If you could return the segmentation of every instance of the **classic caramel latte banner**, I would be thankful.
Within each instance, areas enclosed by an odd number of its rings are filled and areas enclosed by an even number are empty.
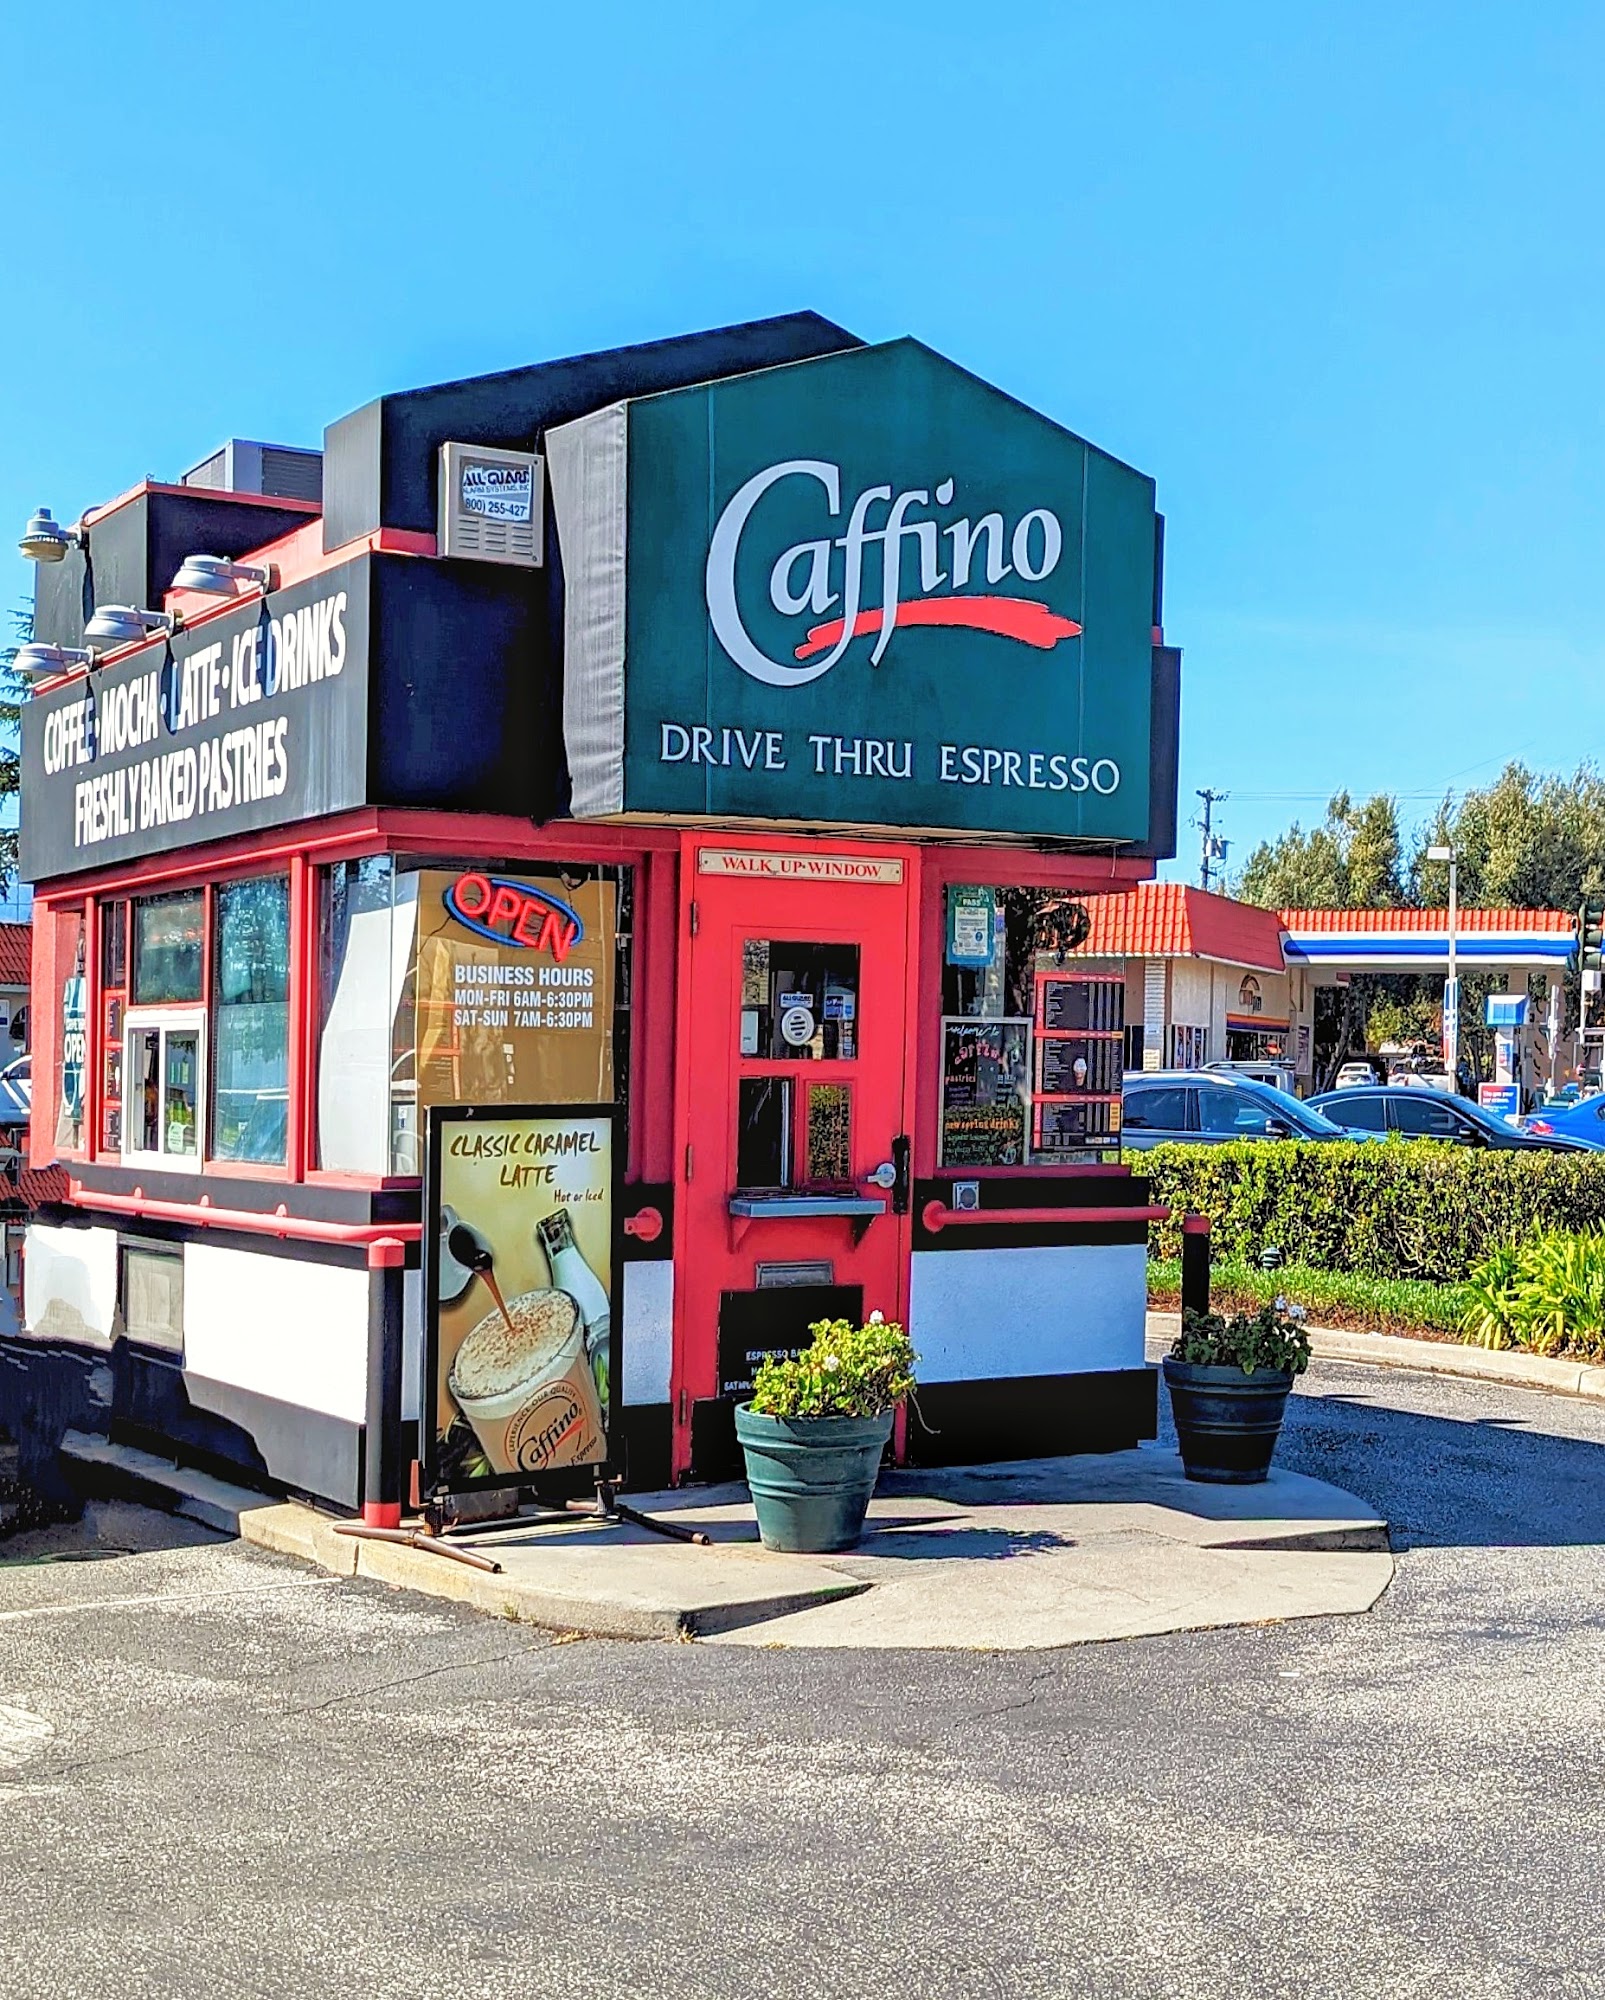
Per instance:
[[[447,1106],[431,1109],[426,1208],[425,1473],[431,1490],[526,1482],[606,1462],[618,1374],[614,1311],[618,1267],[614,1237],[614,1111],[609,1107],[484,1108]]]

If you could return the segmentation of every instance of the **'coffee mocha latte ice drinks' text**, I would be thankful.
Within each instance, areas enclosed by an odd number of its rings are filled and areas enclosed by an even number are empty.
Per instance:
[[[537,1472],[558,1467],[596,1463],[605,1456],[603,1421],[594,1380],[585,1352],[583,1320],[573,1299],[564,1291],[541,1288],[509,1301],[507,1322],[498,1310],[487,1315],[466,1335],[451,1366],[448,1386],[496,1473]]]

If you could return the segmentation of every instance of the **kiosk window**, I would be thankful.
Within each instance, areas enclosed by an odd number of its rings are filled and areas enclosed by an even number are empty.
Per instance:
[[[199,1167],[199,1111],[202,1098],[204,1027],[198,1014],[167,1011],[159,1015],[131,1014],[127,1021],[123,1070],[127,1098],[124,1120],[124,1157],[190,1168]]]
[[[200,1001],[202,994],[202,979],[205,913],[203,892],[196,890],[135,903],[133,1005]]]
[[[287,1154],[289,982],[289,884],[284,875],[233,882],[217,892],[213,990],[211,1143],[213,1157],[223,1160],[284,1164]]]
[[[1064,890],[951,884],[947,890],[943,991],[940,1165],[946,1167],[1098,1162],[1118,1151],[1121,1120],[1121,1074],[1126,1054],[1124,968],[1071,958],[1085,943],[1090,927],[1086,909]]]

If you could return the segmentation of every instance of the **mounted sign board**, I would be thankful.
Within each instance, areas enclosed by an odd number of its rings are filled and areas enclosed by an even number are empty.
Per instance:
[[[546,434],[565,584],[565,733],[576,817],[710,815],[1138,843],[1150,834],[1156,517],[1152,481],[909,339],[615,405]]]
[[[371,559],[362,558],[217,615],[31,698],[22,709],[21,802],[22,873],[33,881],[316,817],[367,801]]]
[[[543,561],[544,517],[543,461],[537,454],[449,442],[440,447],[436,543],[441,557],[538,567]]]
[[[777,881],[901,885],[904,879],[904,861],[830,852],[763,853],[754,851],[704,848],[698,854],[698,874]]]
[[[617,1191],[619,1114],[607,1105],[453,1106],[429,1110],[424,1195],[424,1317],[420,1487],[425,1494],[536,1484],[547,1477],[599,1469],[616,1456],[622,1390],[616,1294],[621,1252]]]

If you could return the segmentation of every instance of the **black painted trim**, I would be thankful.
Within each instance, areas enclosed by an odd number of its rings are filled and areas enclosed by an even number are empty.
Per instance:
[[[672,1474],[672,1411],[669,1402],[648,1405],[624,1405],[621,1414],[622,1463],[625,1489],[638,1492],[660,1490],[670,1485]]]
[[[978,1463],[1128,1449],[1157,1435],[1157,1369],[1145,1366],[1133,1369],[920,1385],[907,1421],[909,1462],[927,1465]]]

